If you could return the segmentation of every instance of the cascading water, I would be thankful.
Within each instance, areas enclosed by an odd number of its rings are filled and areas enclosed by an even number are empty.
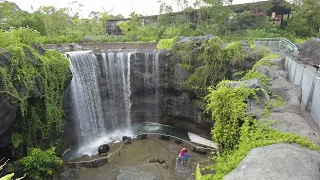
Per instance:
[[[131,103],[130,98],[131,94],[130,75],[130,64],[131,52],[108,52],[105,54],[103,54],[103,59],[104,69],[106,76],[108,88],[108,96],[105,104],[107,110],[108,110],[105,114],[107,120],[112,123],[107,126],[110,127],[110,125],[112,129],[119,128],[129,128],[131,125]]]
[[[155,113],[156,117],[155,118],[155,122],[159,122],[159,81],[160,77],[159,68],[159,63],[158,52],[156,52],[155,54],[154,52],[153,61],[153,78],[155,86],[155,102],[157,103],[155,109]]]
[[[72,52],[68,53],[71,64],[71,69],[73,76],[70,89],[71,95],[71,111],[73,121],[77,123],[77,128],[79,143],[77,150],[72,150],[72,155],[68,158],[80,157],[85,154],[90,156],[96,154],[99,146],[115,140],[119,140],[123,135],[132,136],[132,132],[140,132],[141,130],[135,126],[131,127],[131,109],[132,103],[130,98],[132,93],[131,90],[131,71],[136,72],[138,68],[133,64],[131,64],[131,60],[136,61],[142,60],[142,63],[145,63],[144,82],[145,90],[148,92],[143,101],[144,105],[144,116],[152,119],[148,122],[159,122],[158,119],[160,117],[159,104],[161,100],[159,96],[160,77],[159,66],[158,51],[144,51],[141,58],[141,52],[137,52],[133,50],[120,50],[118,51],[109,51],[101,54],[98,59],[91,51],[79,52]],[[143,129],[149,132],[151,129]],[[151,128],[146,125],[145,128]]]
[[[73,76],[70,88],[71,90],[71,99],[73,116],[77,123],[79,129],[78,134],[79,143],[82,145],[86,144],[97,138],[102,136],[106,134],[104,123],[104,119],[101,104],[101,100],[98,83],[99,69],[98,63],[96,57],[92,52],[88,51],[82,52],[74,52],[68,53],[71,64],[71,69]]]

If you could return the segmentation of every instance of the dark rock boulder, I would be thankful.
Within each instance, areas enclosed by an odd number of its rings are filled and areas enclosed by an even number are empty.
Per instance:
[[[122,141],[131,140],[131,137],[127,136],[123,136],[122,139]]]
[[[122,139],[122,141],[124,141],[126,145],[129,144],[133,143],[132,142],[132,138],[127,136],[123,136]]]
[[[98,153],[101,154],[107,153],[110,149],[110,146],[107,144],[103,144],[105,145],[101,145],[98,149]]]

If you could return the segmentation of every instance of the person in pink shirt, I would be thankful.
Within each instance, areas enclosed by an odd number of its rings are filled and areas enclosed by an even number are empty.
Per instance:
[[[186,148],[183,148],[180,152],[179,156],[178,156],[177,160],[183,159],[184,157],[184,153],[185,155]]]

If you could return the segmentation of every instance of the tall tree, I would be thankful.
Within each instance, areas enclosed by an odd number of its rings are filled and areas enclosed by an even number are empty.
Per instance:
[[[291,30],[295,32],[298,36],[307,36],[312,37],[310,36],[316,35],[320,27],[320,2],[317,0],[297,0],[294,2],[293,11],[293,16],[288,25]]]
[[[208,4],[210,6],[201,8],[205,10],[205,15],[206,13],[209,18],[209,23],[212,28],[213,33],[220,34],[224,34],[229,32],[230,31],[229,24],[230,17],[232,12],[230,8],[226,6],[223,6],[223,0],[204,0],[204,3]]]
[[[173,9],[172,6],[166,3],[167,2],[163,2],[160,0],[158,0],[158,3],[160,3],[159,9],[159,13],[161,14],[165,13],[163,14],[170,13],[174,10]]]

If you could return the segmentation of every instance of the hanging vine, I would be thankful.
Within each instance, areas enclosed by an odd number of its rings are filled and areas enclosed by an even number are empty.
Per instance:
[[[5,93],[9,95],[13,101],[19,103],[22,118],[21,129],[21,135],[16,135],[12,138],[18,145],[23,141],[27,147],[33,147],[38,146],[42,140],[46,140],[51,144],[57,140],[58,135],[62,128],[62,121],[63,113],[62,104],[64,92],[66,86],[66,82],[72,77],[69,68],[69,61],[61,54],[55,51],[47,51],[43,54],[39,54],[37,50],[33,48],[35,41],[41,36],[36,32],[27,28],[21,28],[19,29],[12,29],[7,32],[0,32],[1,37],[6,36],[7,38],[0,38],[0,47],[10,52],[2,55],[11,62],[9,68],[0,66],[0,77],[4,85],[4,89],[0,93]],[[39,93],[36,98],[32,97],[34,93]],[[21,136],[22,140],[16,138]]]

